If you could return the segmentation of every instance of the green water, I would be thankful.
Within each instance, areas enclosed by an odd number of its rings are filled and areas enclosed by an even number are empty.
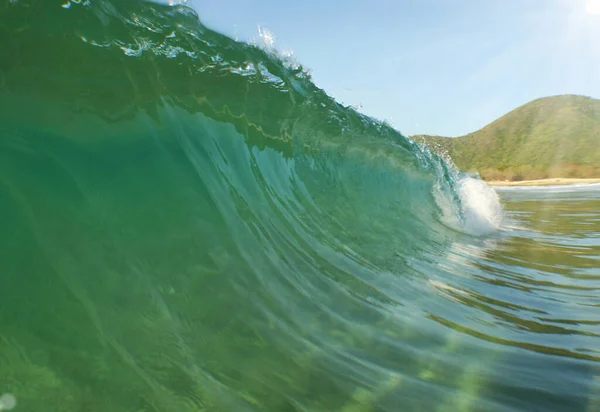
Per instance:
[[[0,410],[8,393],[17,400],[16,411],[353,411],[461,411],[600,410],[600,300],[600,188],[500,191],[500,198],[486,185],[457,172],[386,125],[341,106],[312,84],[304,68],[253,46],[234,42],[203,27],[190,9],[132,1],[57,2],[21,0],[0,5],[0,207]]]

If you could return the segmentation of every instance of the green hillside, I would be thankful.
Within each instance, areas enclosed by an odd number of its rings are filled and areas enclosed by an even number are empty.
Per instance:
[[[458,168],[462,170],[479,172],[482,178],[488,180],[523,180],[556,177],[600,177],[600,100],[582,96],[562,95],[535,100],[516,109],[476,132],[457,138],[450,138],[435,136],[413,136],[413,140],[425,144],[436,152],[450,155]]]

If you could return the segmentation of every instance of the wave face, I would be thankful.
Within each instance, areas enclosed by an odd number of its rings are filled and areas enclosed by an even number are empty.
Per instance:
[[[191,9],[133,1],[17,1],[0,5],[0,268],[0,393],[12,393],[22,410],[67,411],[395,411],[400,410],[499,411],[568,408],[581,411],[598,405],[597,322],[580,316],[586,294],[598,287],[576,282],[598,282],[597,274],[574,276],[568,285],[552,278],[528,284],[532,271],[553,271],[510,256],[516,238],[531,247],[533,237],[508,235],[498,197],[486,184],[460,174],[390,127],[337,103],[314,85],[303,68],[255,46],[239,43],[205,28]],[[537,249],[534,260],[556,252],[556,248]]]

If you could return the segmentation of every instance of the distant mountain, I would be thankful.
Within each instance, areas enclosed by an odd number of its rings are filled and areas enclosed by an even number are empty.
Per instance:
[[[412,139],[426,145],[435,152],[450,155],[457,167],[465,171],[477,171],[484,180],[524,180],[554,177],[600,177],[600,100],[571,94],[538,99],[521,106],[478,131],[461,137],[451,138],[436,136],[413,136]]]

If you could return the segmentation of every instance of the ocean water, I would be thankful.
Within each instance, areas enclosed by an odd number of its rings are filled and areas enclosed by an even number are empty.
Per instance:
[[[136,1],[13,0],[0,6],[0,410],[61,412],[232,411],[600,411],[600,187],[490,189],[485,183],[460,173],[390,127],[335,102],[314,85],[303,66],[270,50],[234,41],[205,28],[191,9]]]

